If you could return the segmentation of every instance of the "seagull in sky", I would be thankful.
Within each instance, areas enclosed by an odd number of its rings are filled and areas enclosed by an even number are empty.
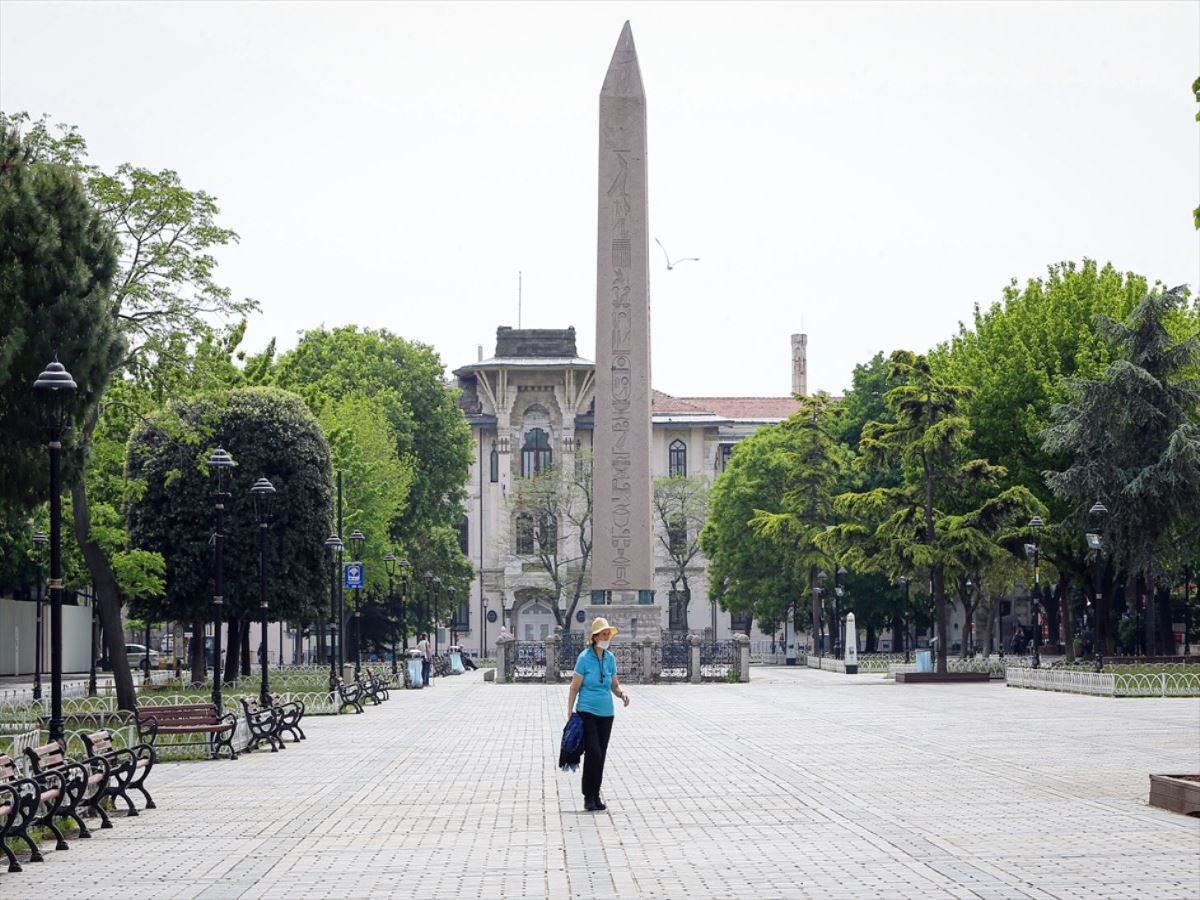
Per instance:
[[[699,261],[699,258],[693,257],[683,258],[672,261],[665,247],[657,237],[655,239],[656,242],[662,250],[666,261],[666,266],[668,271],[672,270],[677,265],[683,262],[690,261]]]

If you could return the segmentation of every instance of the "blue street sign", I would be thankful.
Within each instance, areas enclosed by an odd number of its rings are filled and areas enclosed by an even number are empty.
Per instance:
[[[347,588],[360,588],[364,587],[364,573],[363,564],[359,562],[353,562],[345,565],[344,570],[344,586]]]

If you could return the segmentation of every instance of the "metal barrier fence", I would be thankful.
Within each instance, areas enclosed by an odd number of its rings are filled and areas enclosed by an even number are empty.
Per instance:
[[[1200,674],[1188,673],[1142,673],[1122,674],[1100,673],[1055,669],[1014,667],[1007,670],[1006,679],[1009,687],[1027,688],[1115,697],[1200,697]]]

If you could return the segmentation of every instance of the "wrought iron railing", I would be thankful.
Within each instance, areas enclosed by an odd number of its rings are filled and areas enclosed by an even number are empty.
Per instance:
[[[728,679],[730,671],[736,671],[738,661],[737,656],[738,652],[736,644],[731,640],[717,640],[719,641],[702,642],[700,646],[700,674],[702,680]]]
[[[664,634],[662,642],[658,647],[655,660],[658,678],[663,681],[684,681],[688,679],[690,654],[690,644],[686,635],[680,636]]]
[[[526,641],[516,640],[509,647],[512,677],[516,680],[544,679],[546,672],[546,649],[544,641]]]

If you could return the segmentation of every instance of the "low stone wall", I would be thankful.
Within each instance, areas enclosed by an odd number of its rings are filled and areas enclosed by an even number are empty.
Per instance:
[[[619,678],[624,683],[695,683],[718,681],[749,682],[750,642],[745,634],[736,634],[731,641],[706,642],[697,634],[689,634],[684,641],[664,633],[662,639],[640,638],[614,643],[609,649],[617,657]],[[496,668],[495,683],[555,683],[570,679],[576,659],[582,647],[577,640],[567,640],[557,628],[556,633],[543,641],[521,641],[507,635],[496,641]]]

